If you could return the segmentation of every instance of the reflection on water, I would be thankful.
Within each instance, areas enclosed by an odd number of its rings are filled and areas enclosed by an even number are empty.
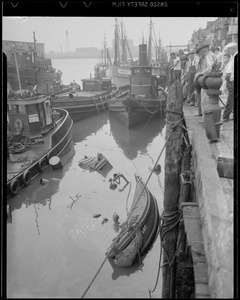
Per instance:
[[[113,213],[118,213],[120,225],[127,219],[127,211],[131,204],[136,183],[134,173],[140,170],[144,182],[148,178],[150,170],[164,143],[163,132],[163,123],[158,120],[154,120],[143,130],[139,127],[129,131],[120,123],[108,116],[106,112],[76,123],[73,125],[74,156],[62,161],[63,169],[55,170],[48,169],[25,189],[21,190],[17,195],[9,199],[8,205],[12,207],[12,223],[7,223],[7,290],[9,298],[29,298],[56,297],[75,298],[82,294],[92,279],[105,257],[105,253],[115,237],[119,229],[113,219]],[[149,297],[147,288],[152,288],[156,278],[160,247],[156,242],[146,257],[129,268],[123,269],[113,266],[108,259],[86,296],[96,298],[113,298],[117,297],[128,298]],[[78,165],[79,160],[86,156],[95,156],[101,152],[110,162],[112,168],[105,177],[97,173],[82,169]],[[158,201],[159,211],[161,211],[163,199],[161,188],[164,176],[163,171],[158,175],[154,173],[148,184],[148,188]],[[130,184],[121,179],[116,189],[111,189],[109,179],[118,173],[123,174]],[[40,178],[46,179],[48,184],[40,185]],[[93,214],[100,214],[100,218],[93,218]],[[163,169],[164,155],[160,162]],[[132,151],[128,153],[133,144]],[[134,160],[134,165],[129,162]]]
[[[155,119],[148,123],[144,129],[144,124],[136,127],[129,130],[124,124],[111,114],[109,116],[111,132],[114,139],[118,145],[123,151],[126,157],[132,160],[137,157],[139,150],[143,154],[147,152],[146,150],[147,146],[151,143],[156,136],[161,133],[163,128],[165,124],[164,120]]]

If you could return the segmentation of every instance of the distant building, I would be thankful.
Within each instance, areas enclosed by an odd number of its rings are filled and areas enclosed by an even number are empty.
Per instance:
[[[215,20],[216,21],[207,22],[207,24],[205,29],[200,28],[199,30],[193,32],[191,40],[191,41],[195,46],[197,44],[199,40],[205,40],[209,42],[211,47],[216,47],[218,46],[222,48],[227,44],[230,42],[238,42],[238,18],[236,17],[220,17]]]
[[[34,51],[34,46],[36,50],[36,55],[39,57],[44,57],[45,54],[44,45],[43,43],[39,43],[27,42],[13,41],[7,40],[3,40],[2,43],[2,51],[6,54],[8,62],[13,60],[13,51],[15,46],[15,52],[19,54],[18,55],[22,56],[25,54],[31,56]]]

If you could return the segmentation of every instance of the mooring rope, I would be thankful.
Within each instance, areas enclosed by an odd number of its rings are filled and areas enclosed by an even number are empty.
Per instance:
[[[158,162],[170,137],[171,135],[171,133],[165,142],[163,147],[155,163],[154,167],[150,173],[148,178],[146,182],[143,187],[141,192],[132,210],[134,210],[139,201],[144,190],[145,190],[148,183]],[[94,276],[87,288],[84,292],[81,298],[85,298],[84,297],[91,286],[102,268],[106,261],[108,257],[110,251],[109,251],[106,256],[101,265]],[[171,129],[173,133],[173,131],[176,127],[184,118],[182,118],[174,124]],[[115,241],[113,244],[112,249],[114,246],[117,242],[122,230],[121,230],[115,239]],[[130,215],[128,215],[127,219],[125,222],[123,229],[124,229],[130,218]],[[138,229],[139,225],[137,225],[135,229],[135,231]],[[171,267],[171,263],[169,259],[168,258],[168,262]],[[161,234],[161,231],[160,232]],[[164,250],[164,247],[163,248]],[[166,254],[167,256],[167,253]],[[175,255],[174,256],[175,258]]]
[[[154,288],[153,289],[153,290],[148,289],[150,298],[151,298],[151,295],[155,290],[156,289],[159,278],[161,266],[162,254],[162,246],[160,231],[161,227],[160,229],[161,226],[159,221],[159,223],[158,232],[160,240],[160,255],[158,269],[157,276]]]

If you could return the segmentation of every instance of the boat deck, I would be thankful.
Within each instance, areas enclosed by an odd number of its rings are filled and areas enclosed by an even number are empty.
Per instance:
[[[21,153],[13,154],[10,153],[10,158],[7,162],[7,181],[14,177],[17,174],[25,169],[35,161],[45,154],[50,150],[51,146],[51,137],[54,132],[58,129],[60,125],[56,125],[55,127],[41,137],[42,136],[36,136],[35,141],[39,140],[39,143],[34,144],[30,145],[27,151]]]
[[[206,259],[206,268],[209,280],[203,283],[195,281],[195,288],[198,292],[198,295],[207,295],[209,286],[210,298],[233,298],[233,202],[234,201],[233,193],[233,130],[234,124],[232,120],[223,124],[220,128],[219,142],[210,144],[207,138],[203,126],[199,124],[203,117],[194,116],[197,114],[197,107],[189,106],[184,102],[183,110],[192,147],[192,151],[194,174],[194,181],[195,199],[192,200],[198,205],[200,218],[192,217],[196,223],[200,222],[199,226],[203,238],[204,252]],[[197,268],[199,268],[202,262],[193,262],[194,268],[194,272],[198,272]],[[221,158],[224,162],[222,170],[219,167]]]
[[[105,93],[105,91],[94,91],[90,92],[81,90],[82,91],[72,92],[67,92],[62,94],[58,96],[58,99],[61,99],[61,97],[68,97],[69,99],[69,94],[71,93],[74,97],[85,98],[90,98],[94,96],[99,96]]]

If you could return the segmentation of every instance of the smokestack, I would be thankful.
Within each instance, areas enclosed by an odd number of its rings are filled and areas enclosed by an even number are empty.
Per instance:
[[[147,50],[147,44],[140,44],[139,47],[139,66],[146,66],[148,65]]]

